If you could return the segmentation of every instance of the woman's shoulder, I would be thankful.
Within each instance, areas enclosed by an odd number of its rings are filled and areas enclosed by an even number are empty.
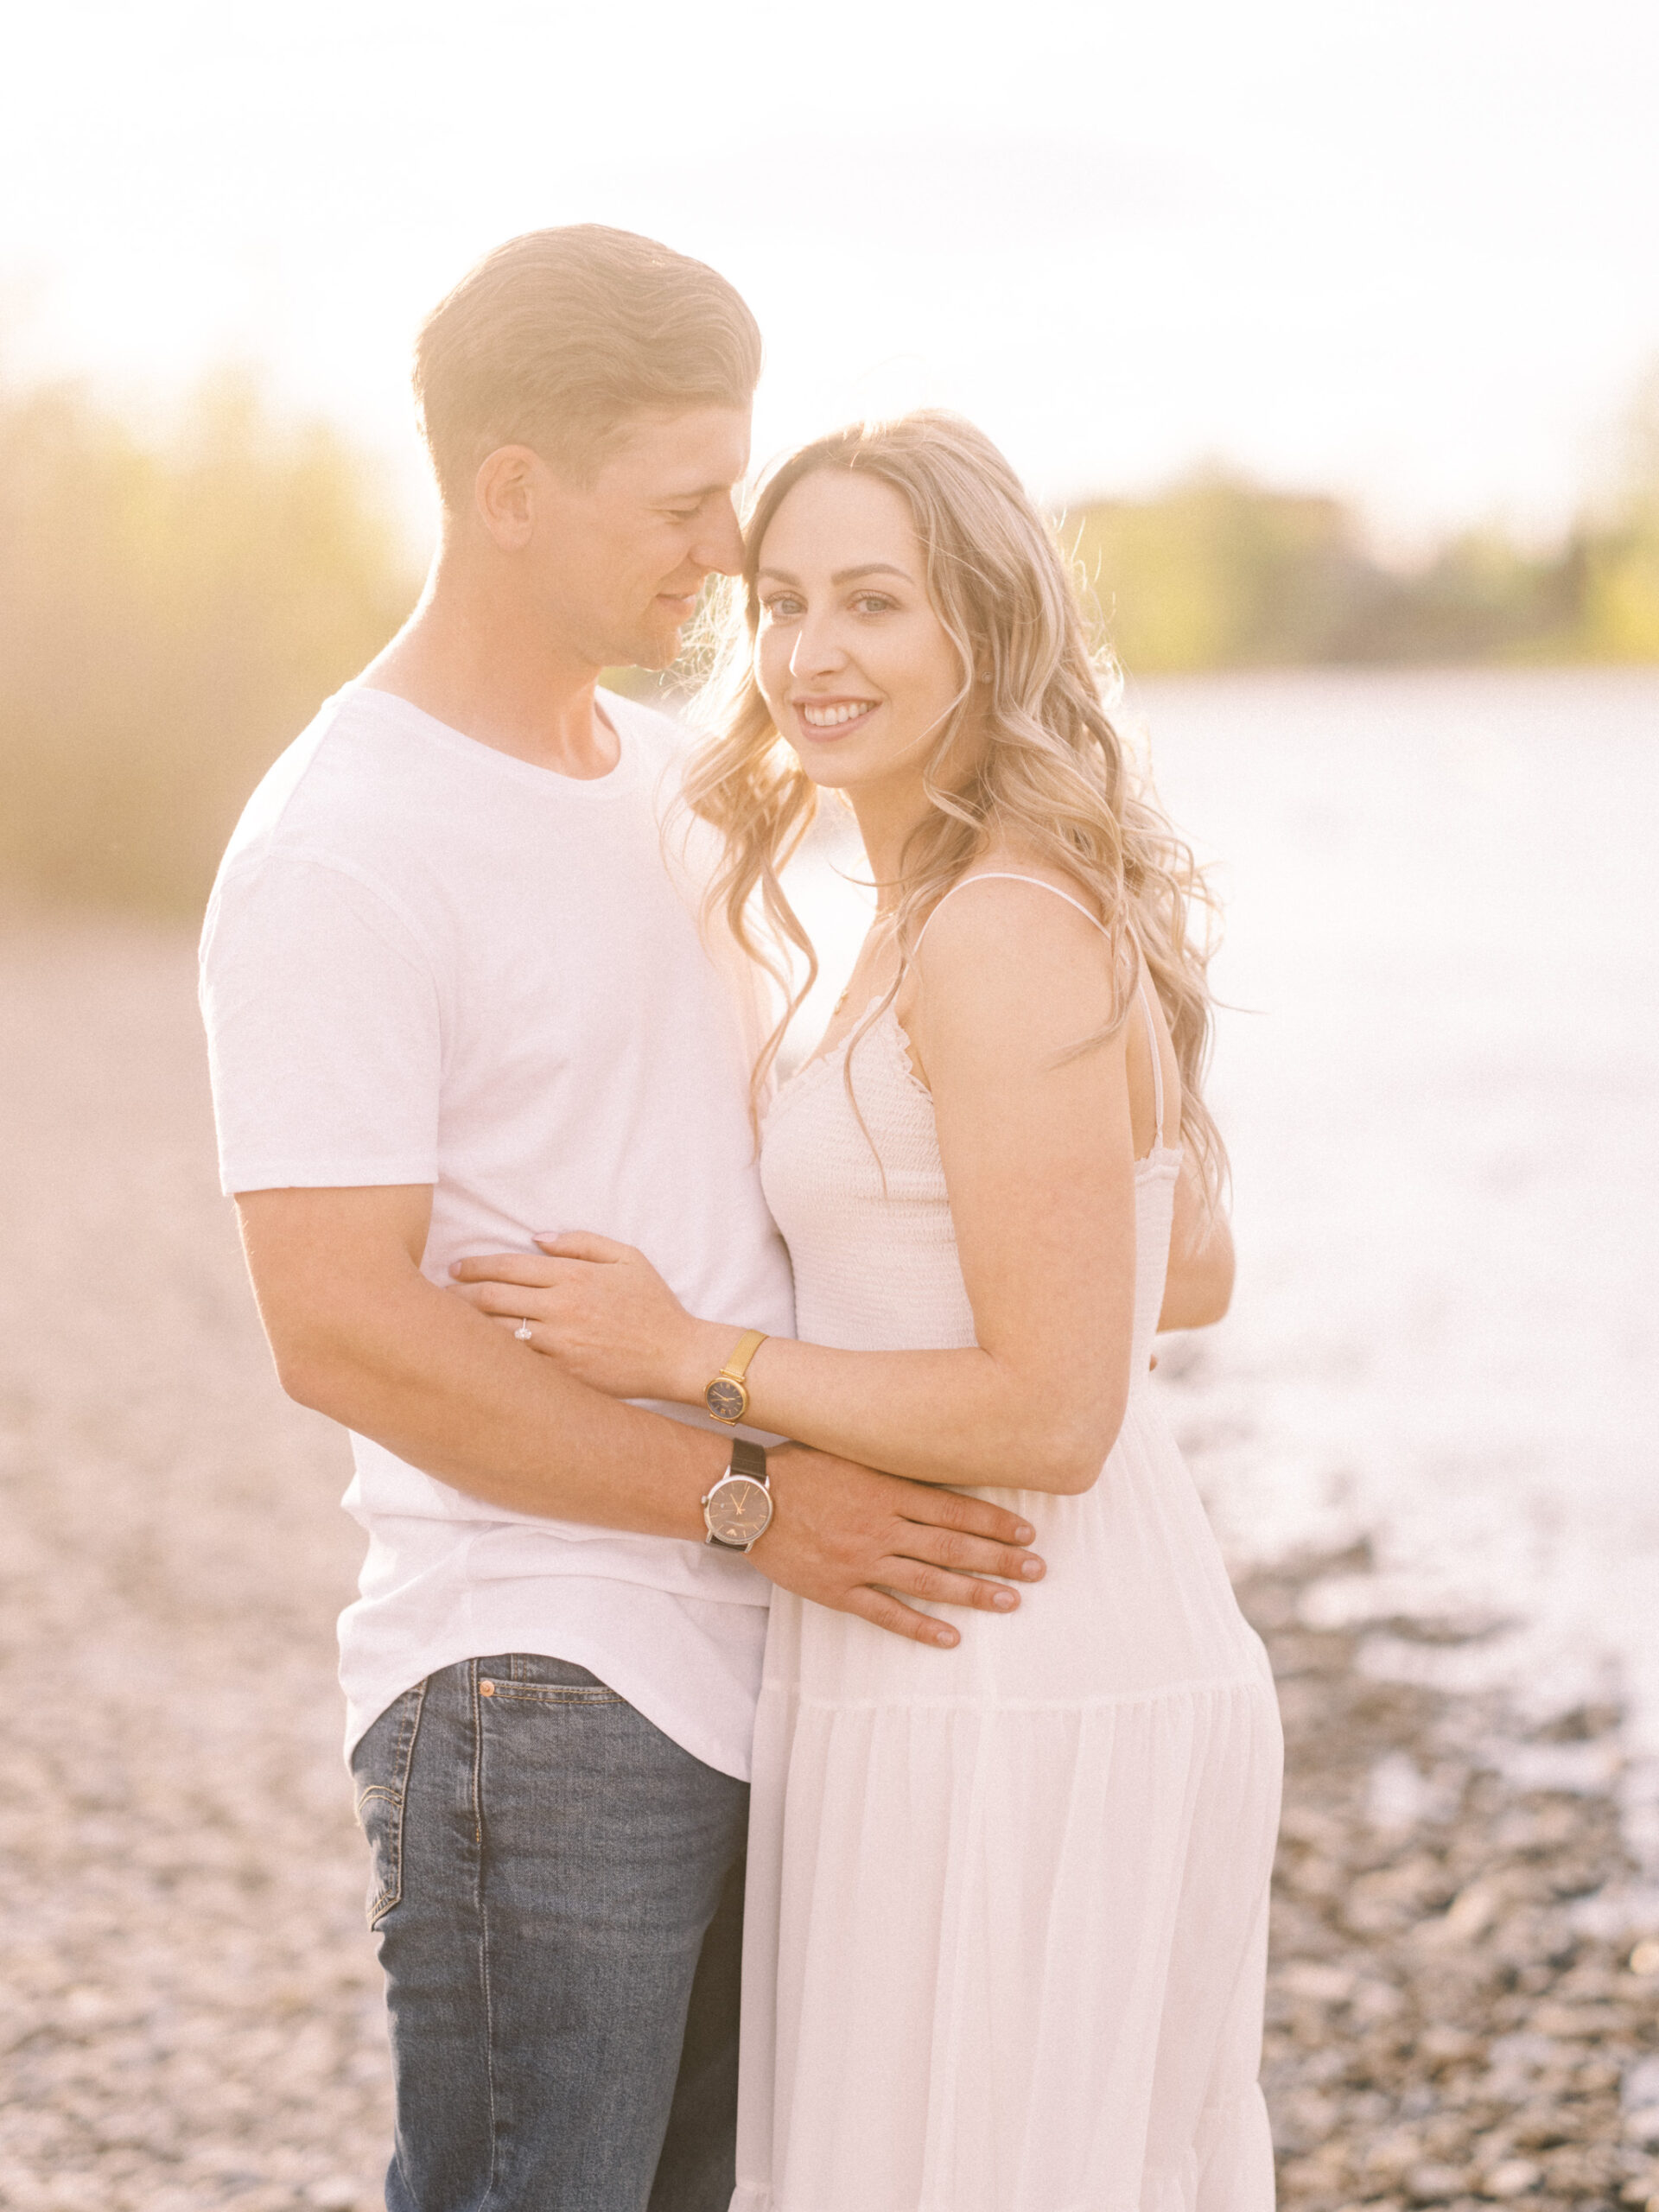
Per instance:
[[[1063,941],[1076,935],[1081,925],[1089,925],[1097,936],[1107,933],[1099,894],[1079,876],[1049,858],[1006,846],[995,846],[977,856],[935,902],[923,924],[917,950],[926,942],[941,950],[953,941],[965,949],[1014,925],[1023,938],[1033,932]]]
[[[1069,870],[1006,849],[981,855],[935,904],[916,943],[908,987],[902,990],[896,1012],[907,1028],[913,1014],[927,1023],[936,1017],[1007,1035],[1030,1029],[1034,1038],[1055,1027],[1067,1039],[1110,1019],[1113,997],[1111,939],[1100,914],[1100,899]]]
[[[1103,1032],[1113,1020],[1114,987],[1109,938],[1099,914],[1100,901],[1069,870],[1006,850],[981,855],[933,907],[894,1010],[931,1083],[938,1057],[942,1070],[985,1067],[987,1052],[1005,1075],[1014,1067],[1049,1070],[1082,1039]]]

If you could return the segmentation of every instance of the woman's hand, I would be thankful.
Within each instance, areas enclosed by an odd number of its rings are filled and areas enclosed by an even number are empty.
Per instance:
[[[546,1257],[506,1253],[467,1258],[453,1265],[454,1288],[481,1313],[517,1333],[528,1324],[530,1347],[552,1358],[579,1381],[613,1396],[695,1402],[732,1347],[733,1332],[690,1317],[654,1268],[635,1248],[595,1235],[580,1232],[536,1237]]]

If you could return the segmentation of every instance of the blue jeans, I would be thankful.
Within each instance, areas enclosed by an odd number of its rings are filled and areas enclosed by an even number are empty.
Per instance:
[[[738,2010],[747,1786],[702,1764],[583,1668],[549,1657],[508,1654],[444,1668],[398,1699],[368,1730],[352,1756],[359,1815],[372,1853],[369,1911],[386,1978],[394,2071],[395,2146],[385,2187],[388,2212],[725,2212],[734,2184]]]

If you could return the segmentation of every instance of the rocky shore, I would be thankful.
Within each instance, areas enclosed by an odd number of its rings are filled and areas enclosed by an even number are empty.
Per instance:
[[[387,2132],[387,2069],[376,1967],[360,1916],[365,1871],[339,1754],[331,1624],[355,1573],[357,1536],[336,1509],[344,1470],[338,1440],[277,1395],[250,1308],[227,1210],[214,1192],[188,943],[167,931],[15,922],[0,938],[0,1214],[6,1224],[0,1328],[0,2203],[9,2212],[365,2212],[378,2202]],[[1309,1593],[1361,1559],[1303,1561],[1248,1579],[1242,1594],[1274,1653],[1290,1762],[1275,1908],[1265,2075],[1290,2209],[1659,2206],[1659,1917],[1649,1923],[1618,1817],[1618,1713],[1589,1707],[1529,1729],[1496,1698],[1457,1696],[1378,1669],[1374,1633],[1319,1628]],[[1453,1635],[1431,1623],[1392,1623],[1396,1649]]]
[[[1361,1635],[1309,1628],[1307,1594],[1333,1572],[1364,1572],[1364,1554],[1254,1574],[1240,1592],[1273,1656],[1287,1732],[1287,1791],[1274,1893],[1264,2081],[1280,2155],[1281,2204],[1291,2212],[1444,2207],[1464,2212],[1495,2201],[1559,2209],[1659,2205],[1659,1902],[1642,1888],[1620,1831],[1618,1713],[1586,1707],[1528,1729],[1500,1697],[1455,1695],[1379,1674]],[[1387,1624],[1395,1648],[1453,1639],[1455,1630],[1399,1620]]]

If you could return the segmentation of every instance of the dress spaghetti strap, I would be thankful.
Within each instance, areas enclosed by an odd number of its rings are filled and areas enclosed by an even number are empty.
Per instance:
[[[1080,900],[1046,880],[1021,873],[1005,871],[981,871],[963,875],[937,902],[918,935],[915,949],[918,952],[933,918],[950,899],[979,881],[1014,880],[1043,889],[1072,906],[1104,935],[1109,935],[1103,923]],[[1160,1040],[1147,993],[1143,956],[1139,994],[1148,1038],[1154,1090],[1155,1130],[1154,1149],[1161,1152],[1165,1147],[1165,1091]]]
[[[1012,880],[1024,882],[1045,890],[1072,906],[1104,935],[1109,934],[1101,922],[1081,901],[1043,879],[1019,873],[1002,871],[982,871],[963,876],[937,902],[918,935],[915,949],[918,952],[932,920],[946,902],[962,891],[978,882],[988,880]]]

